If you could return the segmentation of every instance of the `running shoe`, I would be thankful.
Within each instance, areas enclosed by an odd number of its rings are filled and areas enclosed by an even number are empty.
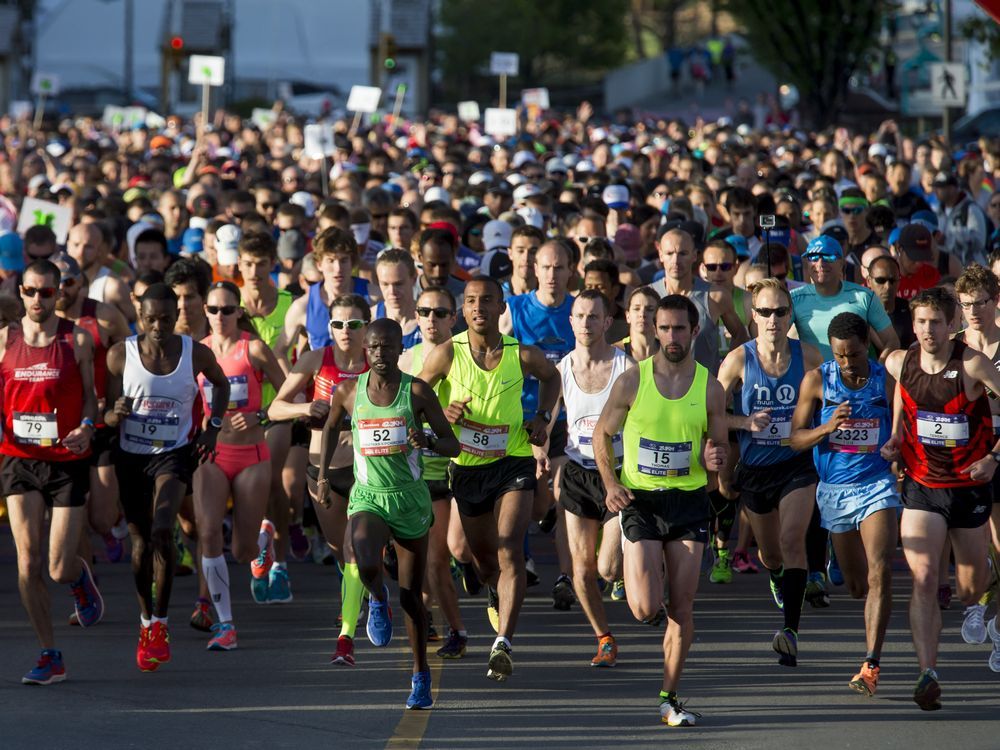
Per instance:
[[[759,572],[759,568],[750,557],[746,550],[738,550],[733,553],[732,567],[737,573],[744,574],[755,574]]]
[[[431,708],[433,704],[433,700],[431,692],[431,676],[430,671],[422,671],[413,675],[411,679],[411,693],[406,702],[406,709],[427,709]]]
[[[487,677],[498,682],[502,682],[512,675],[513,669],[512,655],[510,647],[505,642],[500,642],[493,647],[488,663]]]
[[[338,638],[336,651],[332,657],[330,663],[336,665],[355,666],[353,639],[347,635],[342,635]]]
[[[998,631],[996,616],[987,623],[987,632],[992,644],[992,650],[988,662],[989,668],[994,672],[1000,673],[1000,631]]]
[[[491,625],[495,632],[499,633],[499,599],[497,590],[494,587],[487,585],[487,599],[488,597],[487,612],[488,618]]]
[[[935,669],[926,669],[921,673],[913,693],[913,699],[922,710],[927,711],[932,711],[941,709],[942,705],[940,701],[941,690]]]
[[[657,612],[641,621],[645,625],[653,627],[657,627],[663,624],[667,617],[666,606],[662,603],[657,611]]]
[[[270,570],[268,577],[267,598],[267,603],[272,604],[278,604],[289,603],[293,601],[293,596],[291,591],[288,572],[286,567],[278,567],[274,564]]]
[[[289,526],[290,551],[292,556],[296,561],[301,562],[305,561],[309,556],[311,545],[309,537],[306,536],[300,523],[294,523]]]
[[[557,610],[564,611],[569,611],[575,601],[575,597],[571,580],[566,575],[561,574],[556,581],[552,591],[553,604],[553,608]]]
[[[195,629],[204,632],[210,632],[215,623],[211,608],[211,603],[207,600],[203,598],[199,598],[190,619],[190,626]]]
[[[194,574],[195,570],[195,562],[191,552],[183,541],[182,530],[178,521],[174,528],[174,540],[176,548],[176,558],[175,577],[186,577]]]
[[[480,580],[472,562],[458,562],[462,572],[462,578],[463,586],[467,594],[471,596],[475,596],[479,594],[483,588],[483,584]]]
[[[963,623],[961,627],[961,634],[965,643],[970,644],[981,644],[986,642],[988,635],[985,620],[986,605],[978,604],[968,606],[965,610]]]
[[[804,598],[815,608],[826,608],[830,606],[830,598],[826,588],[826,576],[820,571],[809,573],[804,596]]]
[[[795,631],[790,628],[784,628],[776,632],[772,642],[772,648],[779,656],[779,665],[793,667],[797,666],[797,635]]]
[[[724,549],[716,549],[716,560],[710,572],[709,579],[710,583],[717,584],[727,584],[732,582],[733,572],[728,550]]]
[[[938,587],[938,602],[939,608],[943,611],[949,609],[952,598],[952,589],[950,585],[946,584]]]
[[[386,545],[383,557],[383,565],[390,578],[394,581],[398,581],[398,556],[394,546],[391,541]]]
[[[319,531],[312,527],[305,527],[304,532],[310,541],[310,553],[312,560],[315,564],[330,565],[335,564],[336,559],[325,539]]]
[[[881,667],[873,665],[869,662],[865,660],[858,674],[856,674],[850,682],[849,686],[856,691],[870,697],[874,696],[877,686]]]
[[[110,531],[102,535],[102,538],[104,543],[107,562],[112,563],[120,562],[124,555],[124,545],[121,539],[119,539]]]
[[[660,706],[661,722],[672,727],[688,727],[695,726],[697,718],[701,718],[701,714],[686,709],[682,703],[675,697],[661,702]]]
[[[275,528],[272,522],[268,519],[264,519],[260,528],[260,533],[267,535],[267,540],[264,546],[260,551],[258,556],[251,562],[251,572],[253,579],[258,580],[262,579],[266,582],[271,569],[274,561],[274,544]],[[255,594],[254,599],[259,603],[264,603],[265,599],[258,599]],[[266,584],[265,582],[264,587],[266,590]]]
[[[844,578],[831,541],[828,550],[828,561],[826,566],[828,579],[831,584],[835,586],[840,586],[844,584]]]
[[[237,649],[237,632],[235,626],[230,622],[222,622],[213,625],[211,629],[214,635],[208,643],[207,650],[218,651],[227,651]]]
[[[540,583],[540,579],[537,574],[536,567],[534,560],[530,557],[525,560],[526,580],[526,586],[530,588],[536,586]]]
[[[622,601],[626,599],[626,593],[624,579],[617,579],[612,586],[610,597],[613,601]]]
[[[390,643],[392,636],[392,619],[391,608],[389,603],[387,586],[383,584],[383,591],[384,601],[377,600],[373,595],[369,594],[369,611],[366,629],[369,640],[375,647],[384,647]]]
[[[449,556],[449,571],[454,583],[456,587],[462,582],[463,574],[461,567],[457,560],[453,556]]]
[[[148,636],[146,654],[149,661],[158,664],[168,663],[170,660],[170,640],[168,626],[161,622],[154,622],[150,627]]]
[[[81,627],[86,628],[97,624],[102,619],[104,612],[104,605],[102,597],[97,587],[89,567],[86,562],[81,559],[82,572],[79,581],[70,586],[74,599],[74,607],[78,623]]]
[[[436,651],[437,655],[442,658],[451,659],[460,659],[466,654],[468,637],[459,633],[453,629],[449,629],[449,634],[443,646]]]
[[[773,601],[779,610],[783,610],[783,597],[781,587],[781,577],[775,577],[773,574],[769,574],[769,585]]]
[[[599,639],[598,649],[596,654],[593,658],[590,663],[592,667],[614,667],[616,664],[618,649],[617,645],[613,636],[607,635]]]
[[[28,685],[49,685],[64,681],[66,677],[66,673],[62,658],[61,651],[53,649],[43,649],[35,667],[22,677],[22,683]]]
[[[136,652],[136,662],[139,669],[144,672],[151,672],[156,670],[160,664],[149,659],[149,645],[151,626],[144,626],[140,624],[140,632]]]

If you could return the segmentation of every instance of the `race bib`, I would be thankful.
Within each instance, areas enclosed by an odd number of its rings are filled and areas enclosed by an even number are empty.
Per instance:
[[[459,441],[462,451],[474,456],[496,458],[505,456],[508,442],[509,427],[505,425],[484,425],[464,419],[460,425]]]
[[[51,413],[27,413],[14,411],[13,415],[12,424],[13,431],[16,442],[23,444],[47,447],[54,445],[58,442],[58,428],[56,415]]]
[[[407,426],[405,416],[358,420],[358,432],[360,443],[360,453],[364,456],[383,456],[403,452],[408,444],[407,437]]]
[[[1000,436],[1000,415],[992,415],[992,422],[994,434],[996,436]]]
[[[771,414],[771,422],[763,430],[751,433],[753,442],[761,445],[786,447],[790,445],[791,425],[791,414],[790,410],[774,409]]]
[[[596,465],[592,435],[588,436],[580,435],[578,441],[578,448],[581,458],[582,467],[590,469],[596,469]],[[621,465],[623,454],[623,445],[621,433],[612,436],[612,447],[615,460],[616,468]]]
[[[851,453],[872,453],[877,450],[880,431],[880,424],[878,419],[847,419],[841,425],[829,438],[830,449],[834,452]]]
[[[638,471],[646,475],[665,477],[689,476],[692,452],[692,442],[674,443],[666,443],[640,438],[638,452]]]
[[[969,435],[969,428],[967,417],[963,414],[945,414],[917,410],[917,436],[920,443],[931,446],[948,447],[964,446],[968,443]]]
[[[133,408],[133,412],[125,418],[123,431],[125,440],[134,444],[169,449],[176,445],[180,437],[180,418],[177,411],[180,403],[168,398],[136,399]]]
[[[227,410],[230,411],[246,407],[249,403],[249,389],[247,375],[228,376],[230,387],[230,396]],[[203,388],[205,401],[209,409],[211,408],[214,390],[212,384],[206,381]]]

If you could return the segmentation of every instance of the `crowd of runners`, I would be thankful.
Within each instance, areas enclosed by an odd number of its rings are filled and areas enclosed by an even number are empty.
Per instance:
[[[741,575],[760,573],[760,596],[774,599],[775,658],[788,668],[812,657],[802,606],[829,607],[834,585],[866,603],[846,684],[874,696],[892,600],[893,561],[900,546],[912,579],[909,620],[917,666],[913,700],[925,711],[942,707],[937,661],[942,611],[956,598],[965,609],[961,635],[1000,673],[1000,629],[993,611],[999,514],[992,513],[1000,451],[1000,191],[1000,144],[913,141],[890,120],[873,132],[753,130],[747,122],[598,121],[586,103],[572,114],[522,122],[519,136],[500,142],[451,115],[433,112],[426,122],[384,120],[352,132],[340,122],[328,160],[304,156],[302,123],[282,111],[265,131],[225,111],[204,129],[172,116],[162,130],[111,130],[86,117],[33,126],[0,117],[0,373],[3,427],[0,484],[17,551],[19,591],[42,652],[23,682],[48,686],[68,674],[53,627],[66,608],[51,605],[46,577],[71,589],[73,626],[95,627],[108,607],[97,586],[93,561],[130,558],[139,610],[136,666],[153,673],[171,660],[169,604],[175,576],[197,574],[199,595],[189,619],[213,651],[235,650],[246,605],[230,590],[248,585],[257,605],[293,601],[289,559],[330,563],[331,591],[339,579],[340,619],[332,664],[355,667],[358,624],[374,647],[386,647],[399,625],[387,579],[394,578],[414,664],[407,709],[432,706],[429,641],[440,659],[483,658],[491,680],[513,677],[515,636],[527,586],[545,584],[558,611],[579,606],[596,639],[592,667],[613,667],[620,655],[603,599],[626,600],[634,618],[664,631],[660,715],[669,726],[692,726],[698,717],[678,697],[693,635],[695,600]],[[559,577],[540,582],[528,543],[532,523],[555,535]],[[470,654],[462,610],[485,604],[496,638],[487,656]],[[42,211],[16,231],[26,197],[68,208],[68,230]]]

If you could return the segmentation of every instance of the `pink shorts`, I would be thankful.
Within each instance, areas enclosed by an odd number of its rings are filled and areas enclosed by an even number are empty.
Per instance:
[[[214,464],[223,471],[230,483],[245,469],[262,462],[270,460],[270,454],[268,445],[265,440],[253,445],[238,445],[222,443],[217,443]]]

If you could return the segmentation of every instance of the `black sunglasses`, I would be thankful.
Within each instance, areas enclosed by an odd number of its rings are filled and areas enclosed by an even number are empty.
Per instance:
[[[206,305],[206,310],[208,314],[213,315],[221,314],[226,316],[234,314],[238,310],[238,306],[234,305],[224,305],[222,306]]]
[[[789,314],[790,309],[787,305],[775,308],[753,308],[757,314],[765,318],[769,318],[775,316],[782,318]]]
[[[877,277],[873,276],[869,278],[876,284],[882,285],[890,283],[899,283],[899,277]]]
[[[33,298],[37,295],[43,299],[49,299],[55,296],[58,290],[54,287],[42,287],[40,288],[24,286],[22,285],[21,290],[23,295],[30,298]]]
[[[417,307],[416,310],[418,316],[424,318],[430,317],[433,313],[433,316],[439,319],[444,319],[453,313],[450,309],[441,307],[434,308],[424,307]]]
[[[711,272],[722,271],[728,271],[732,269],[734,264],[730,262],[724,262],[720,263],[705,263],[704,265],[707,271]]]

